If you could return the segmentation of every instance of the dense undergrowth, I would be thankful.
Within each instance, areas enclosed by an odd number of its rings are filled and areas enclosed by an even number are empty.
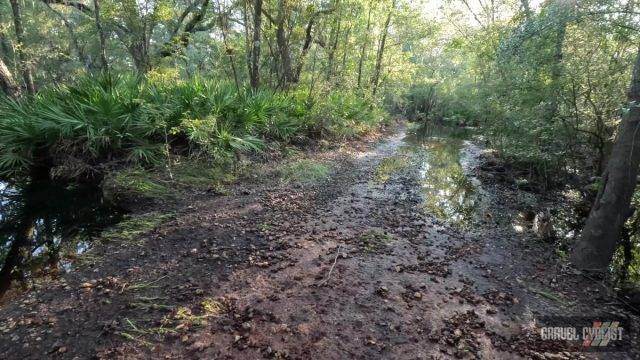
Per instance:
[[[336,90],[311,98],[305,89],[287,92],[238,90],[234,84],[201,78],[183,80],[151,75],[145,78],[130,76],[116,76],[84,77],[69,85],[62,85],[41,90],[37,95],[18,99],[0,98],[0,173],[4,180],[17,181],[27,178],[35,168],[46,168],[50,177],[74,180],[101,176],[110,169],[133,165],[151,167],[170,163],[171,156],[181,156],[216,163],[233,163],[242,153],[259,152],[268,145],[282,145],[308,138],[347,139],[359,136],[375,128],[386,117],[378,105],[352,91]]]

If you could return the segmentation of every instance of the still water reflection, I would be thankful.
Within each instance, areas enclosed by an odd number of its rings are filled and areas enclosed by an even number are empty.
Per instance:
[[[432,126],[412,134],[407,137],[406,141],[411,152],[415,154],[418,160],[422,190],[424,195],[424,206],[427,212],[455,226],[466,227],[477,221],[481,221],[486,207],[486,198],[477,181],[471,178],[462,164],[470,161],[464,157],[475,155],[464,151],[467,139],[471,136],[470,130],[462,128],[449,128]]]
[[[86,251],[90,243],[90,239],[103,227],[118,221],[122,214],[114,205],[104,200],[99,187],[90,185],[65,185],[50,183],[34,183],[19,187],[11,187],[4,183],[0,183],[0,297],[9,288],[12,281],[18,279],[24,279],[46,272],[56,272],[62,267],[61,260],[65,254],[76,254]]]

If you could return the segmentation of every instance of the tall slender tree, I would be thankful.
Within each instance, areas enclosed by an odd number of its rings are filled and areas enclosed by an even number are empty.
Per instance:
[[[374,96],[377,92],[379,81],[380,75],[382,70],[385,47],[390,24],[392,15],[396,5],[396,0],[393,0],[392,3],[391,8],[388,13],[384,25],[383,30],[378,49],[377,53],[376,60],[372,82],[373,89],[371,90]]]
[[[109,71],[109,66],[107,58],[106,49],[106,36],[105,31],[103,27],[101,19],[100,6],[100,0],[93,0],[94,8],[94,15],[96,28],[98,32],[99,42],[99,49],[101,64],[102,71],[106,73]]]
[[[22,19],[22,9],[19,0],[10,0],[13,14],[14,28],[16,37],[17,47],[16,51],[18,55],[20,66],[27,91],[30,94],[35,94],[35,86],[32,71],[25,50],[26,45],[25,42],[24,31]]]
[[[362,81],[363,67],[366,55],[366,50],[369,40],[369,34],[371,26],[371,19],[373,7],[373,1],[369,1],[369,6],[367,19],[366,28],[364,36],[365,38],[361,45],[360,54],[358,65],[357,76],[357,85],[360,89]]]
[[[251,50],[251,65],[250,80],[251,86],[255,91],[260,85],[260,73],[259,69],[260,61],[261,39],[262,13],[263,0],[254,0],[253,9],[254,9],[253,16],[253,36]]]

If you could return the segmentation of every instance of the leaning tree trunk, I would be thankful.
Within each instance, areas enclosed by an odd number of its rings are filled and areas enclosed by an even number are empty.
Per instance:
[[[22,23],[22,13],[20,4],[18,0],[10,0],[13,13],[14,26],[17,43],[17,52],[26,88],[29,94],[35,94],[35,87],[32,73],[25,52],[24,29]]]
[[[531,16],[531,10],[529,2],[529,0],[521,0],[521,4],[523,12],[527,21],[530,20]]]
[[[587,270],[602,270],[606,269],[612,258],[621,235],[627,217],[631,199],[635,189],[640,162],[640,49],[635,64],[630,88],[628,93],[629,109],[624,115],[606,168],[602,176],[602,185],[584,228],[580,239],[573,250],[571,258],[572,262],[579,268]]]
[[[0,57],[0,89],[6,94],[10,97],[15,98],[19,96],[21,92],[20,86],[16,82],[13,77],[9,69]]]
[[[392,4],[392,8],[389,12],[386,19],[379,47],[378,49],[374,73],[372,80],[373,89],[372,92],[374,96],[377,91],[379,80],[380,74],[382,70],[382,65],[385,47],[388,32],[391,19],[392,13],[395,8],[395,0],[394,0]]]
[[[66,28],[69,35],[69,52],[77,55],[78,60],[82,62],[86,69],[90,69],[90,63],[88,58],[82,49],[79,45],[78,38],[75,32],[73,27],[63,14],[52,7],[49,3],[45,2],[45,4],[51,11],[55,16],[59,18]]]

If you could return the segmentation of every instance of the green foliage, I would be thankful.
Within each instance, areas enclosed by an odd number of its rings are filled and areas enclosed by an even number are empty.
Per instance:
[[[586,2],[577,7],[574,2],[548,1],[526,14],[516,9],[515,15],[505,13],[503,20],[485,24],[478,28],[468,28],[462,35],[452,28],[445,35],[450,37],[434,48],[417,84],[408,89],[398,107],[417,120],[439,120],[457,124],[476,125],[513,165],[550,184],[569,168],[585,175],[598,175],[609,151],[625,97],[624,90],[630,78],[631,65],[636,54],[637,33],[613,24],[626,24],[630,19],[621,15],[614,20],[599,14],[617,13],[619,4],[612,2]],[[435,104],[427,114],[425,104]],[[454,18],[458,26],[468,26]]]
[[[319,101],[313,104],[306,118],[311,134],[318,137],[326,137],[344,140],[360,136],[370,131],[384,121],[384,113],[372,100],[368,100],[363,96],[351,91],[342,91],[336,90],[328,94]]]
[[[143,79],[132,76],[90,76],[81,78],[73,84],[44,89],[34,96],[18,99],[0,98],[0,116],[4,119],[0,126],[0,171],[5,179],[26,176],[34,165],[53,163],[58,176],[70,177],[89,176],[103,167],[124,162],[146,166],[154,166],[167,162],[174,145],[186,139],[189,155],[211,161],[232,161],[242,153],[259,152],[267,142],[287,143],[313,129],[321,135],[344,139],[359,135],[374,128],[382,118],[381,111],[370,102],[350,92],[330,92],[327,97],[309,107],[303,97],[266,90],[238,93],[233,84],[204,80],[198,77],[188,81],[175,79],[171,81],[153,76]]]
[[[71,85],[63,85],[46,89],[31,97],[14,100],[0,97],[0,116],[4,119],[0,125],[0,171],[4,177],[28,172],[30,166],[50,160],[59,160],[80,159],[90,166],[116,156],[142,162],[152,162],[158,160],[161,148],[151,142],[158,130],[144,115],[144,107],[140,99],[140,90],[134,77],[86,77]]]

